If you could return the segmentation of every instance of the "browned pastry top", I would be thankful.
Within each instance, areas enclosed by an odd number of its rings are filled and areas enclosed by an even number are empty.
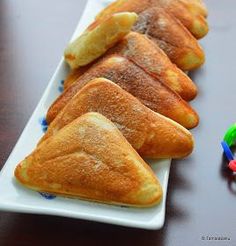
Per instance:
[[[197,94],[197,87],[187,75],[174,64],[170,60],[168,57],[158,45],[157,45],[144,35],[135,32],[131,32],[124,37],[122,41],[108,51],[108,54],[119,54],[128,58],[138,65],[157,79],[167,85],[173,90],[179,94],[183,99],[188,101],[193,99]]]
[[[179,158],[190,154],[193,148],[193,139],[190,132],[180,125],[173,121],[161,115],[154,112],[146,107],[133,96],[109,80],[102,78],[98,78],[91,81],[82,88],[68,103],[61,111],[49,126],[47,131],[43,137],[40,143],[41,144],[48,138],[53,136],[62,128],[80,116],[88,112],[99,112],[114,123],[133,147],[144,157],[155,158]]]
[[[76,93],[86,84],[91,80],[95,78],[102,77],[109,79],[123,88],[137,98],[148,107],[154,111],[162,114],[178,122],[188,128],[192,128],[198,124],[198,117],[194,110],[174,92],[166,86],[146,73],[145,71],[124,57],[114,55],[96,64],[83,75],[60,96],[52,105],[49,109],[47,115],[47,120],[49,124]]]
[[[139,14],[138,20],[132,29],[137,32],[145,34],[159,46],[168,56],[173,63],[177,64],[177,66],[184,70],[189,70],[194,69],[203,64],[205,58],[204,53],[202,49],[195,38],[191,34],[177,19],[162,8],[157,7],[153,7],[145,10]]]
[[[15,170],[15,175],[18,181],[31,189],[69,196],[82,198],[101,202],[143,207],[152,206],[158,203],[162,196],[162,190],[160,185],[152,170],[133,149],[113,123],[98,113],[88,113],[78,118],[63,128],[55,135],[44,142],[39,146],[24,160],[19,164]]]

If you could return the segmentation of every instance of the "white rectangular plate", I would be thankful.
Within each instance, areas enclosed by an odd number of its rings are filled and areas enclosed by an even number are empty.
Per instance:
[[[27,189],[19,185],[14,178],[14,170],[17,164],[22,160],[35,148],[36,144],[43,134],[42,128],[40,121],[46,114],[48,108],[60,93],[61,81],[65,78],[69,71],[68,67],[62,59],[57,68],[47,88],[33,114],[23,132],[10,156],[4,166],[0,174],[0,210],[29,213],[54,215],[61,216],[70,217],[120,225],[148,229],[158,229],[163,226],[165,217],[165,206],[169,173],[170,165],[170,160],[154,161],[148,161],[161,183],[164,195],[162,201],[159,205],[152,208],[148,208],[142,209],[108,205],[74,199],[59,197],[52,199],[46,199],[38,193]],[[72,38],[76,37],[81,32],[91,23],[98,11],[110,2],[106,0],[89,0],[80,21]]]

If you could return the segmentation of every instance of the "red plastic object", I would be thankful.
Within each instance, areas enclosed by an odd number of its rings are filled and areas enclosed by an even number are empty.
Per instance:
[[[233,172],[236,172],[236,160],[231,160],[228,166]]]

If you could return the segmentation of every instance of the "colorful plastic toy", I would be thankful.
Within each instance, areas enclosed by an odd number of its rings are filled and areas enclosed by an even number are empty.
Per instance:
[[[236,159],[235,161],[234,156],[230,148],[231,147],[235,144],[236,140],[236,123],[235,123],[227,130],[225,135],[224,137],[224,141],[221,142],[222,148],[223,146],[224,153],[228,160],[229,161],[228,168],[234,172],[236,172]]]
[[[234,145],[236,140],[236,123],[234,124],[229,128],[228,129],[226,133],[225,132],[224,140],[229,146],[230,147]]]

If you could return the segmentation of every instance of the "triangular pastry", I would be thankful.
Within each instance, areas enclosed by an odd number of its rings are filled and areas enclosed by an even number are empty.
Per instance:
[[[177,65],[181,69],[185,71],[195,69],[202,65],[205,60],[205,55],[203,50],[197,41],[181,23],[161,8],[150,8],[140,13],[137,21],[133,27],[132,30],[146,35],[152,40],[167,54],[171,61]]]
[[[184,7],[194,15],[197,16],[202,16],[206,18],[208,16],[208,12],[207,8],[205,4],[202,0],[178,0]]]
[[[168,86],[174,91],[180,95],[183,99],[187,101],[191,100],[195,98],[197,94],[197,87],[189,77],[174,64],[170,60],[163,50],[158,47],[157,45],[144,35],[135,32],[131,32],[123,38],[119,43],[107,52],[113,54],[118,54],[126,57],[131,60],[146,71]]]
[[[67,76],[64,80],[63,85],[63,89],[65,90],[69,88],[73,83],[89,69],[93,64],[94,63],[91,63],[85,66],[79,67],[75,69],[70,70],[70,71]]]
[[[157,45],[144,35],[135,32],[131,32],[123,38],[119,43],[110,49],[108,51],[103,57],[113,54],[118,54],[124,56],[129,59],[162,82],[168,86],[174,91],[180,95],[183,99],[187,101],[191,100],[195,98],[197,94],[197,87],[187,75],[174,64],[170,61],[168,57]],[[64,88],[67,88],[75,81],[84,73],[88,70],[88,66],[82,67],[72,71],[66,79],[64,84]]]
[[[130,31],[132,26],[137,19],[137,14],[126,12],[121,13],[116,13],[108,17],[103,20],[98,20],[92,23],[81,35],[68,45],[64,53],[65,59],[72,69],[86,65],[93,61],[99,57],[103,54],[111,47],[120,40]]]
[[[94,64],[91,63],[85,66],[81,67],[80,67],[76,69],[72,69],[68,74],[63,83],[63,89],[65,90],[67,89],[81,76]]]
[[[158,181],[150,167],[145,163],[123,136],[114,124],[103,116],[97,113],[88,113],[78,118],[60,130],[55,135],[44,142],[40,145],[15,168],[15,176],[21,184],[33,190],[52,193],[70,197],[75,197],[104,203],[143,207],[152,206],[160,202],[162,195],[162,189]]]
[[[196,39],[200,39],[202,38],[208,33],[209,29],[208,23],[206,19],[207,11],[203,4],[197,3],[197,1],[191,0],[156,0],[162,3],[161,6],[162,6],[170,13],[178,19],[191,33]]]
[[[175,122],[149,109],[134,97],[114,83],[104,78],[98,78],[91,81],[80,90],[68,103],[57,116],[49,126],[47,131],[40,142],[40,144],[57,133],[62,128],[80,116],[88,112],[97,112],[103,115],[114,123],[128,141],[137,151],[142,157],[151,158],[181,158],[191,153],[193,148],[193,139],[191,133],[183,127]]]
[[[156,7],[162,7],[165,11],[170,13],[174,16],[198,39],[204,37],[208,32],[208,24],[205,18],[207,14],[206,8],[203,3],[197,0],[137,0],[117,0],[109,5],[104,9],[97,15],[96,19],[103,19],[112,14],[125,11],[135,12],[135,13],[139,14],[143,11],[149,8]]]
[[[50,124],[57,115],[65,106],[79,90],[91,80],[95,78],[103,77],[109,79],[121,87],[140,100],[145,105],[154,111],[166,116],[172,119],[187,128],[194,128],[198,123],[198,117],[195,111],[177,94],[168,87],[148,74],[138,66],[124,57],[114,55],[109,57],[94,65],[82,76],[56,99],[56,101],[52,104],[47,113],[47,122]]]

